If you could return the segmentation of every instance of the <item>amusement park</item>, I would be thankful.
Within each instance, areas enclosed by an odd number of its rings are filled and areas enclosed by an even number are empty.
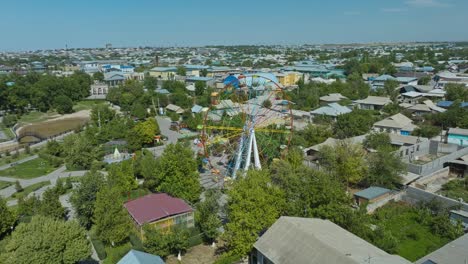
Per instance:
[[[193,142],[198,146],[197,152],[201,161],[201,172],[210,173],[216,181],[231,180],[244,175],[249,169],[260,169],[272,161],[281,157],[288,149],[293,129],[293,119],[291,109],[291,104],[275,76],[267,73],[247,74],[231,75],[224,79],[223,88],[211,94],[211,107],[203,112],[203,123],[198,126],[200,137]]]

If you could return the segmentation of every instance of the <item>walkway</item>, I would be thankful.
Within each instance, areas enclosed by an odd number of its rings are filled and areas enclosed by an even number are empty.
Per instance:
[[[38,158],[38,155],[33,155],[22,159],[15,162],[14,162],[0,166],[0,170],[4,170],[16,165],[32,160]]]

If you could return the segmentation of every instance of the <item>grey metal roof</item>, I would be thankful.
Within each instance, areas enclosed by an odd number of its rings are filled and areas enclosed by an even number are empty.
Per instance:
[[[363,104],[376,105],[380,105],[382,106],[388,104],[392,102],[388,97],[370,96],[369,96],[366,98],[361,100],[357,100],[356,103]]]
[[[385,194],[391,192],[390,190],[385,188],[379,187],[370,187],[368,188],[363,190],[355,193],[354,195],[360,197],[370,200],[376,198]]]
[[[352,110],[347,107],[339,105],[338,103],[332,103],[325,106],[321,107],[315,110],[311,111],[311,114],[318,115],[322,115],[331,116],[335,117],[342,114],[350,113]]]
[[[463,264],[468,262],[468,234],[466,234],[461,237],[455,240],[450,242],[441,248],[431,253],[416,261],[415,264],[432,263],[428,261],[438,264]]]
[[[264,235],[257,240],[254,247],[275,264],[287,264],[291,263],[298,264],[305,263],[310,264],[319,263],[366,264],[371,259],[373,263],[390,264],[409,264],[410,262],[396,255],[391,255],[333,223],[327,220],[313,218],[281,217],[275,223]]]

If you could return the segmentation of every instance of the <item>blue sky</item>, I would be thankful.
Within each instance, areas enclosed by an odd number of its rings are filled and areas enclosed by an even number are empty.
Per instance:
[[[76,0],[49,0],[45,1],[29,0],[0,0],[0,23],[2,27],[0,41],[0,50],[24,50],[68,47],[102,47],[107,43],[111,43],[115,46],[180,46],[220,44],[224,45],[243,44],[295,44],[418,41],[449,41],[468,40],[468,0],[289,0],[285,1],[247,0],[228,1],[218,0],[133,0]]]

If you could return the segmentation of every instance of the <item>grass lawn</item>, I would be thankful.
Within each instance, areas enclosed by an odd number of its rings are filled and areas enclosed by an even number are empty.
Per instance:
[[[56,112],[49,112],[45,113],[37,111],[33,111],[21,116],[21,117],[18,121],[18,122],[23,123],[32,123],[44,121],[54,117],[58,115],[58,113]]]
[[[8,187],[14,184],[15,183],[10,182],[0,181],[0,190]]]
[[[468,178],[464,178],[466,179],[455,179],[451,181],[448,182],[442,186],[442,190],[439,192],[443,195],[457,200],[461,197],[464,201],[468,201]]]
[[[17,165],[9,168],[5,170],[0,171],[0,176],[8,176],[21,179],[29,179],[34,178],[45,175],[55,170],[56,168],[52,166],[49,162],[41,158],[37,158]]]
[[[377,210],[377,211],[374,217],[378,219],[375,223],[379,226],[383,226],[387,230],[399,241],[396,250],[397,254],[411,261],[414,261],[441,247],[450,241],[450,239],[441,236],[433,232],[427,224],[420,223],[418,216],[418,209],[409,206],[405,204],[397,203],[391,203]]]
[[[73,110],[77,112],[77,111],[86,110],[91,110],[94,105],[97,105],[106,103],[106,101],[104,100],[85,100],[77,102],[73,107]]]
[[[124,244],[116,247],[106,246],[105,250],[106,250],[107,257],[104,259],[103,264],[112,264],[116,263],[127,253],[132,249],[132,246],[130,242],[128,242]]]
[[[17,192],[12,195],[11,198],[15,198],[18,199],[22,197],[25,197],[32,192],[33,192],[43,187],[51,184],[51,182],[49,181],[42,181],[44,182],[39,182],[37,183],[24,188],[22,192]]]
[[[6,156],[5,154],[2,154],[2,156],[0,159],[0,166],[3,165],[17,161],[25,158],[31,156],[35,155],[35,153],[32,153],[28,154],[23,151],[24,152],[19,153],[18,157],[17,158],[13,158],[13,153],[10,153],[10,156]]]

